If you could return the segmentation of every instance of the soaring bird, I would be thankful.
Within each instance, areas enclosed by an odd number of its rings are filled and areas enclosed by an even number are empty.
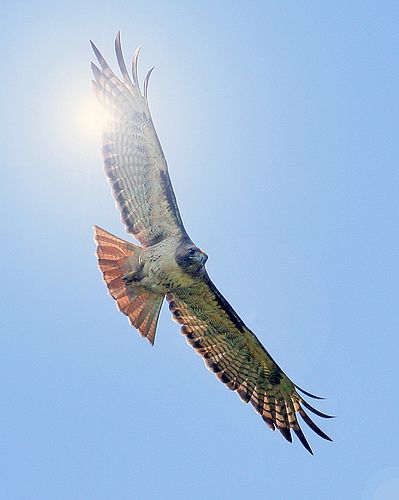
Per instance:
[[[292,443],[292,430],[307,450],[313,453],[299,425],[298,414],[316,434],[327,440],[332,440],[311,420],[304,407],[320,417],[333,418],[312,407],[301,394],[317,399],[322,399],[300,388],[290,380],[212,282],[204,266],[208,257],[190,238],[184,227],[170,179],[167,164],[150,113],[147,96],[149,78],[153,68],[146,75],[141,93],[136,66],[141,46],[133,54],[131,76],[127,69],[122,52],[119,32],[115,40],[116,57],[122,77],[118,78],[95,45],[90,42],[100,67],[92,63],[94,92],[109,114],[110,119],[104,131],[102,150],[106,174],[127,232],[133,235],[140,245],[125,241],[96,226],[94,230],[98,263],[109,292],[120,310],[143,337],[154,343],[159,314],[165,296],[174,320],[182,325],[181,330],[187,341],[203,359],[207,367],[230,389],[236,392],[245,403],[250,402],[272,431],[278,429],[285,439]]]

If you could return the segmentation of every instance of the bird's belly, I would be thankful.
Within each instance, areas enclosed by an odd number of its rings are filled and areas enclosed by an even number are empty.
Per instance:
[[[146,282],[144,286],[148,285],[153,292],[166,294],[167,293],[172,292],[182,287],[188,286],[187,280],[184,274],[179,270],[176,272],[170,272],[166,273],[162,272],[150,273]]]
[[[165,294],[176,290],[182,287],[188,286],[188,281],[189,277],[183,272],[175,262],[168,259],[158,259],[154,261],[153,260],[146,263],[144,276],[140,283],[140,286],[154,293]]]

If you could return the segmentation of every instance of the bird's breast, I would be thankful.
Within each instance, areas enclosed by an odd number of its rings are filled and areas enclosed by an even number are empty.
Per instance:
[[[192,278],[185,273],[177,263],[175,257],[176,245],[171,241],[164,240],[155,245],[144,250],[143,256],[145,273],[145,278],[143,281],[143,285],[155,292],[162,293],[168,293],[179,288],[188,286]]]

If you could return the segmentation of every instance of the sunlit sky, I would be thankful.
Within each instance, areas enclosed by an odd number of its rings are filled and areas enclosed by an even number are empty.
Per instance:
[[[2,297],[0,366],[1,408],[0,497],[7,499],[250,499],[396,499],[399,492],[398,381],[398,248],[398,2],[142,2],[138,1],[4,2],[1,9],[2,74],[0,92],[2,116]],[[164,307],[154,348],[141,338],[116,309],[103,284],[95,262],[92,225],[97,224],[119,236],[126,237],[103,172],[99,131],[102,118],[92,95],[89,61],[93,59],[88,40],[92,39],[114,67],[113,39],[120,28],[126,57],[142,42],[140,74],[156,64],[149,88],[151,110],[167,159],[184,223],[193,240],[209,254],[207,268],[214,282],[291,378],[301,387],[328,398],[318,403],[319,410],[337,415],[335,420],[317,422],[335,441],[328,443],[304,428],[316,456],[310,456],[295,438],[293,445],[268,429],[256,413],[216,380],[186,343]]]

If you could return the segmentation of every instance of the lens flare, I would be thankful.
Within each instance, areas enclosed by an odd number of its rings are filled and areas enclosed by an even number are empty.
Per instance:
[[[84,133],[93,137],[98,137],[106,126],[110,118],[109,114],[94,98],[80,104],[78,111],[77,120],[79,129]]]

